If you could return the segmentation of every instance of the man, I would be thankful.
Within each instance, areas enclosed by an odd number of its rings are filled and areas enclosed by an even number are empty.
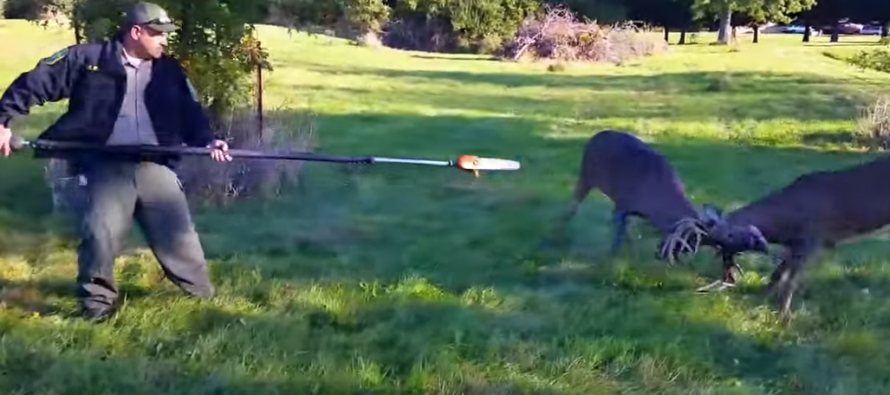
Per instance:
[[[140,3],[131,8],[117,37],[108,41],[70,46],[40,61],[33,70],[20,75],[0,98],[0,154],[10,155],[11,132],[9,126],[13,116],[25,116],[34,105],[69,99],[68,111],[41,135],[42,139],[114,145],[185,145],[213,147],[212,158],[217,161],[230,161],[227,144],[211,135],[208,121],[183,70],[177,62],[164,54],[168,33],[176,29],[164,9],[152,3]],[[76,293],[85,318],[102,320],[114,314],[118,292],[113,273],[113,265],[135,217],[168,279],[192,296],[205,298],[213,295],[203,250],[191,219],[186,199],[176,174],[172,170],[177,157],[135,157],[119,155],[78,154],[66,157],[75,174],[83,176],[89,204],[82,216],[82,239],[78,249],[78,273]]]

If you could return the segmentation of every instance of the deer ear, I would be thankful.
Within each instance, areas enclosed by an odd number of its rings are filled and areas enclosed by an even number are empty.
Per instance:
[[[754,225],[748,225],[748,231],[758,237],[763,237],[762,233],[759,228]]]
[[[707,204],[703,204],[702,214],[702,218],[708,225],[712,225],[723,222],[722,217],[722,211],[715,205],[705,203]]]

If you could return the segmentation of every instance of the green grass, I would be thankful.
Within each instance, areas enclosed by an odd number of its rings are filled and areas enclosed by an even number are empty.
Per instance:
[[[718,295],[696,295],[691,290],[718,275],[719,266],[705,253],[688,266],[669,267],[651,260],[656,241],[647,228],[634,224],[632,239],[619,257],[607,261],[610,203],[593,194],[571,225],[571,240],[563,254],[529,254],[568,203],[583,142],[601,128],[623,128],[644,136],[674,161],[697,204],[711,202],[732,208],[784,184],[804,172],[860,162],[871,156],[843,144],[843,136],[853,130],[859,109],[890,83],[890,76],[852,68],[822,52],[870,47],[865,40],[826,47],[827,36],[804,46],[798,36],[763,35],[760,45],[742,44],[737,52],[707,44],[672,48],[672,54],[622,65],[569,65],[564,72],[547,72],[546,66],[492,62],[483,57],[438,55],[355,47],[342,42],[263,28],[260,35],[270,48],[276,70],[268,78],[267,106],[296,116],[309,109],[319,114],[320,145],[326,152],[447,158],[466,153],[520,159],[522,171],[473,177],[447,169],[388,165],[360,168],[311,162],[301,187],[276,200],[243,202],[225,209],[199,209],[196,216],[220,296],[213,301],[189,301],[162,278],[152,255],[138,244],[117,262],[118,278],[127,295],[123,312],[111,322],[95,326],[74,318],[75,242],[52,214],[41,163],[23,155],[3,160],[0,169],[0,390],[5,394],[371,394],[882,394],[888,392],[890,266],[884,232],[823,254],[811,264],[792,321],[781,323],[761,285],[769,264],[752,256],[743,260],[748,272],[741,289]],[[41,30],[20,22],[0,21],[5,56],[0,57],[0,86],[70,40],[70,33]],[[64,108],[56,103],[15,124],[18,132],[33,136]]]

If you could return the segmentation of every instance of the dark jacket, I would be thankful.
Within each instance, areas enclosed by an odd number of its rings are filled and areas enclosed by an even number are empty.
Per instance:
[[[121,60],[122,42],[116,39],[107,41],[72,45],[38,62],[35,68],[18,76],[0,98],[0,123],[7,125],[14,116],[26,115],[33,106],[69,98],[68,110],[38,138],[56,141],[72,141],[97,144],[104,144],[112,133],[126,90],[126,72]],[[205,146],[215,139],[210,130],[209,121],[194,93],[182,68],[175,59],[166,55],[154,61],[151,81],[145,91],[146,104],[160,145],[169,146],[178,145]],[[47,156],[37,152],[36,157]]]

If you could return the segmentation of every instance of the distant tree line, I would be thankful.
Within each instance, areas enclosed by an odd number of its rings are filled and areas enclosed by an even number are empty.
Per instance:
[[[681,32],[680,45],[686,42],[685,32],[707,29],[718,29],[718,43],[729,43],[735,26],[754,27],[754,42],[758,40],[759,28],[769,23],[787,24],[793,21],[807,27],[803,40],[809,42],[811,28],[835,27],[847,20],[883,25],[882,37],[887,37],[890,20],[890,1],[886,0],[268,0],[266,6],[291,16],[295,23],[330,23],[347,20],[368,31],[385,32],[392,38],[392,46],[420,49],[467,50],[479,52],[490,50],[493,45],[506,39],[514,33],[523,19],[542,12],[543,5],[566,5],[580,18],[607,24],[630,20],[664,29],[666,40],[670,31]],[[832,30],[832,40],[837,42],[839,29]],[[435,46],[431,42],[448,43]]]
[[[808,42],[810,29],[836,25],[848,20],[884,25],[881,37],[887,37],[890,20],[890,1],[886,0],[211,0],[198,0],[195,9],[251,9],[245,15],[257,19],[246,22],[257,22],[272,17],[297,27],[324,26],[338,28],[338,32],[359,37],[373,33],[392,47],[454,52],[490,52],[515,33],[521,22],[528,17],[541,14],[544,5],[566,5],[580,18],[607,24],[629,20],[664,29],[666,40],[670,31],[682,33],[678,44],[686,43],[685,32],[717,28],[719,43],[727,43],[731,38],[734,26],[754,27],[754,41],[758,40],[758,27],[768,23],[788,23],[793,20],[807,27],[803,39]],[[71,15],[77,9],[99,9],[108,14],[135,0],[4,0],[4,17],[37,19],[48,10],[61,10]],[[837,41],[839,29],[832,29],[832,41]],[[84,35],[90,25],[79,24]]]
[[[386,46],[429,51],[490,53],[503,49],[517,34],[524,21],[536,17],[540,22],[548,6],[564,5],[578,18],[604,24],[631,21],[664,29],[666,41],[670,32],[681,32],[679,44],[686,43],[686,32],[718,28],[718,42],[729,43],[734,26],[760,26],[770,22],[787,23],[793,20],[800,24],[818,28],[840,24],[847,20],[877,23],[884,27],[882,37],[888,36],[887,26],[890,21],[890,1],[886,0],[187,0],[154,0],[167,8],[173,16],[181,21],[182,28],[171,44],[171,50],[186,67],[208,107],[218,119],[240,101],[250,97],[253,73],[270,68],[265,51],[252,34],[254,24],[270,21],[302,29],[325,27],[356,38],[377,37]],[[122,12],[136,0],[1,0],[6,19],[27,19],[43,23],[61,18],[71,26],[77,43],[111,36]],[[567,38],[589,44],[598,37],[588,32]],[[834,41],[839,29],[833,29]]]

